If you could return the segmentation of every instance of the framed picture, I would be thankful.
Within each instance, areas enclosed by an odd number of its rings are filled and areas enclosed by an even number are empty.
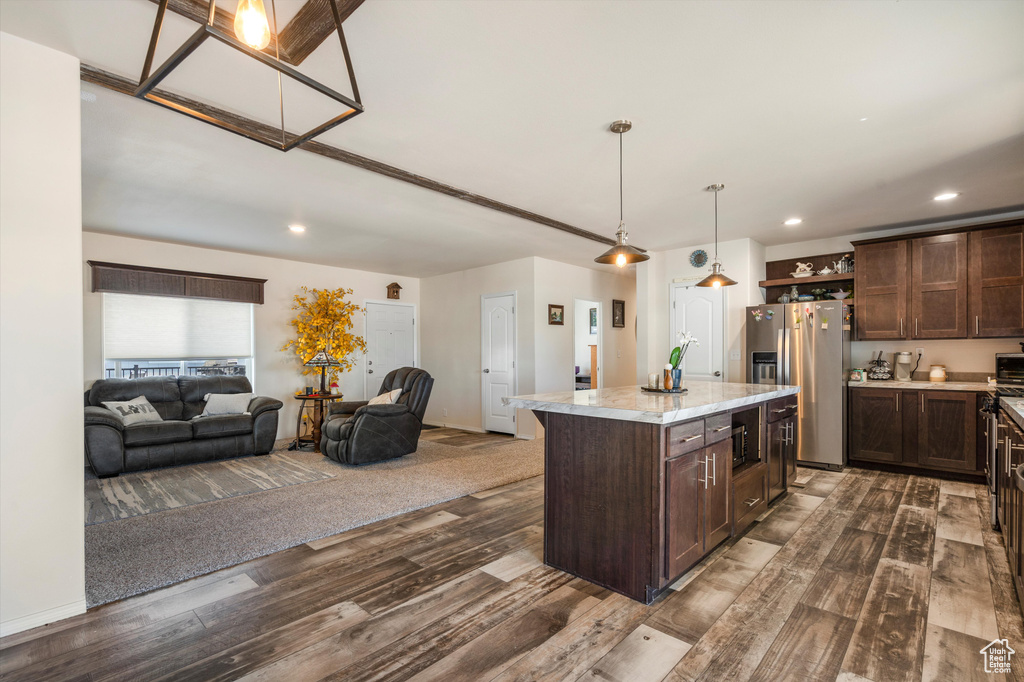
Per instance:
[[[548,304],[548,321],[549,325],[564,325],[564,305]]]
[[[625,302],[622,300],[612,300],[612,327],[619,328],[624,328],[625,324]]]
[[[596,335],[598,331],[597,326],[597,308],[592,308],[589,310],[590,320],[590,335]]]

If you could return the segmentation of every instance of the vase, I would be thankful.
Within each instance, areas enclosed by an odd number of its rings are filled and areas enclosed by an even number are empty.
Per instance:
[[[663,385],[665,390],[669,390],[672,384],[671,375],[672,370],[666,369],[664,372],[664,381]]]
[[[672,387],[673,390],[678,390],[681,386],[681,379],[682,373],[681,369],[671,369]]]

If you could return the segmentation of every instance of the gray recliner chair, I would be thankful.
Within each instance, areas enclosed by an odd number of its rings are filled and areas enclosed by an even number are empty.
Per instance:
[[[369,405],[367,401],[332,402],[322,425],[321,450],[324,455],[340,463],[357,465],[397,458],[416,451],[423,418],[434,380],[425,370],[404,366],[391,372],[384,378],[378,395],[400,388],[402,392],[395,404]]]

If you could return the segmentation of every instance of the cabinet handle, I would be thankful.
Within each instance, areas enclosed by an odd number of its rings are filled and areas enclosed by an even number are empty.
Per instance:
[[[976,335],[980,335],[980,316],[976,316]]]
[[[772,413],[781,413],[786,412],[788,408],[782,408],[780,409],[774,409],[773,408]]]
[[[716,468],[716,453],[713,452],[710,467],[707,463],[707,458],[705,458],[705,464],[708,468],[706,475],[706,478],[711,478],[711,485],[717,485]]]
[[[795,404],[790,404],[786,407],[789,409],[796,409],[798,406],[798,404],[794,403]]]
[[[754,506],[761,501],[761,500],[760,496],[756,498],[749,498],[744,502],[748,507],[752,507]]]
[[[900,337],[904,337],[904,322],[903,318],[900,318]]]
[[[919,334],[918,327],[918,318],[915,318],[915,330],[914,334],[916,338]]]
[[[701,462],[704,466],[704,476],[703,480],[698,478],[698,481],[704,483],[705,490],[707,490],[709,486],[708,484],[709,470],[708,466],[709,462],[707,456]]]
[[[896,412],[900,412],[900,392],[897,391],[895,394]]]
[[[701,434],[697,434],[680,440],[680,443],[685,443],[702,437]]]
[[[721,432],[731,428],[731,426],[723,426],[713,430],[714,434],[715,433]]]

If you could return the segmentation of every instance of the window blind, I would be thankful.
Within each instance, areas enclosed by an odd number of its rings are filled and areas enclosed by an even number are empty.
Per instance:
[[[193,359],[208,359],[250,357],[253,353],[252,324],[253,304],[212,300],[106,293],[103,296],[103,335],[104,355],[106,360]]]

